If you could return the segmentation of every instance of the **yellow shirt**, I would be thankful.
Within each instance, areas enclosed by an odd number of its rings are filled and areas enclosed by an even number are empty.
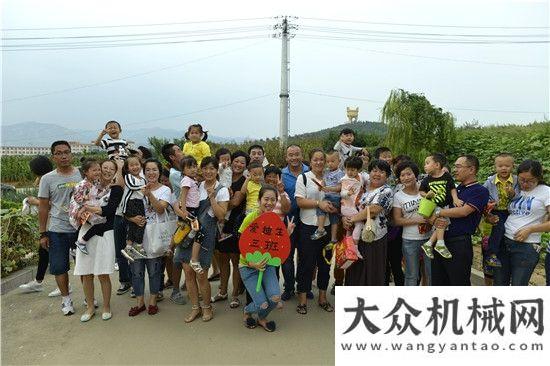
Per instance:
[[[201,161],[202,163],[203,158],[211,156],[210,146],[206,142],[202,141],[195,143],[189,141],[183,145],[183,151],[184,155],[188,155],[192,156],[197,160],[197,164],[198,164],[200,168]]]
[[[258,203],[259,196],[259,192],[261,188],[261,184],[256,183],[252,181],[249,181],[247,187],[246,207],[246,211],[249,212],[258,208],[259,204]]]
[[[498,195],[498,203],[495,209],[498,210],[507,210],[510,200],[507,193],[505,189],[507,185],[513,186],[513,178],[511,174],[506,181],[501,181],[497,174],[495,176],[495,180],[494,182],[497,189]]]

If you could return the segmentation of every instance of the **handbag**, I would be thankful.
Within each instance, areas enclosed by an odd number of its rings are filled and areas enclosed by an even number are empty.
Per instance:
[[[368,204],[366,207],[367,215],[367,219],[365,224],[362,230],[361,237],[361,238],[364,242],[369,243],[373,242],[376,236],[376,234],[375,229],[372,223],[372,217],[371,219],[370,208]]]
[[[335,247],[336,266],[341,269],[346,269],[351,266],[354,262],[358,260],[357,250],[352,235],[346,235]]]
[[[172,234],[176,230],[177,220],[168,220],[160,223],[156,214],[156,222],[146,224],[144,235],[143,246],[148,256],[153,258],[163,256],[168,251],[172,238]]]

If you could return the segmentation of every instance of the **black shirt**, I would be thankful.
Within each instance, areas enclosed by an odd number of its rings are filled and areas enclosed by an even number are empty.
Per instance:
[[[436,194],[433,200],[439,207],[451,206],[452,200],[451,190],[456,188],[454,181],[451,175],[446,171],[441,177],[435,178],[429,175],[422,180],[420,187],[420,191],[427,193],[431,190]]]

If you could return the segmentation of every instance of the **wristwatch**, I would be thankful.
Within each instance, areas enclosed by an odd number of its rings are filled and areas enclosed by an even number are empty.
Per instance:
[[[438,218],[440,217],[440,213],[442,209],[439,207],[437,207],[434,212],[435,216]]]

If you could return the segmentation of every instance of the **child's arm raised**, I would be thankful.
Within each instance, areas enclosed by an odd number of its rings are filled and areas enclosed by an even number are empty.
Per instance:
[[[103,137],[107,134],[107,132],[104,128],[100,133],[98,137],[94,142],[93,140],[94,145],[102,147],[100,146],[102,146],[101,142]]]

